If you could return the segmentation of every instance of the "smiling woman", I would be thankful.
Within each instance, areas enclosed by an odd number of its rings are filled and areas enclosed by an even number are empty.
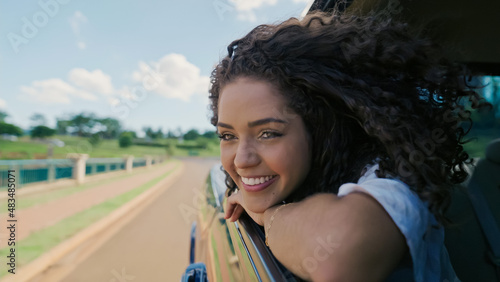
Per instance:
[[[262,213],[270,207],[288,197],[304,180],[310,168],[311,146],[305,126],[301,118],[296,114],[290,114],[291,110],[287,106],[285,98],[270,83],[242,77],[227,85],[222,92],[219,104],[219,120],[216,127],[221,139],[221,158],[223,166],[240,189],[246,207],[253,211]]]
[[[334,14],[311,14],[302,20],[292,19],[276,25],[261,25],[228,46],[228,53],[212,72],[211,103],[213,115],[211,122],[219,132],[222,164],[226,175],[227,194],[225,218],[236,222],[245,211],[256,223],[264,227],[266,242],[277,259],[294,274],[303,279],[322,281],[455,281],[456,277],[444,245],[443,225],[447,223],[444,214],[454,185],[464,181],[467,176],[465,165],[470,159],[462,147],[464,136],[471,124],[466,111],[487,105],[463,80],[465,74],[462,68],[446,59],[440,49],[430,41],[410,35],[405,25],[373,15],[367,18]]]

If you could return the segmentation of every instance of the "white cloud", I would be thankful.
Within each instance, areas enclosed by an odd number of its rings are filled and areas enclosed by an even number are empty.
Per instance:
[[[277,0],[229,0],[229,3],[235,8],[238,13],[237,18],[240,20],[245,21],[256,22],[257,18],[254,11],[266,5],[269,6],[274,6],[277,2]]]
[[[293,0],[294,3],[305,3],[306,4],[313,1],[314,0]]]
[[[108,95],[114,93],[114,88],[111,81],[111,77],[103,72],[102,70],[98,69],[91,71],[81,68],[75,68],[70,71],[68,77],[69,81],[75,85],[87,91],[93,92],[97,92],[102,94],[106,94]]]
[[[132,77],[135,81],[140,82],[146,90],[154,92],[168,98],[179,99],[185,101],[189,101],[190,97],[196,94],[203,94],[207,92],[210,80],[208,76],[202,76],[198,67],[188,61],[183,55],[173,53],[163,57],[159,61],[148,64],[144,62],[139,62],[139,69],[133,73]]]
[[[25,95],[28,100],[35,102],[40,102],[46,104],[70,104],[71,102],[70,97],[75,97],[80,98],[86,100],[97,100],[96,96],[83,90],[77,89],[69,84],[58,78],[53,78],[55,79],[50,79],[32,82],[32,86],[21,86],[21,92]]]
[[[6,100],[4,100],[0,98],[0,108],[6,108],[6,104],[7,105],[5,101]]]

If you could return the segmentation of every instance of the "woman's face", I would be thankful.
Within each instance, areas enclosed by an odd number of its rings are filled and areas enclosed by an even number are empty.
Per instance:
[[[283,200],[295,190],[304,180],[309,171],[311,158],[311,153],[308,134],[301,117],[292,110],[286,106],[285,97],[270,83],[248,78],[239,78],[225,86],[222,90],[219,98],[217,131],[221,137],[221,158],[224,169],[228,172],[238,187],[243,197],[245,208],[255,212],[261,212]]]

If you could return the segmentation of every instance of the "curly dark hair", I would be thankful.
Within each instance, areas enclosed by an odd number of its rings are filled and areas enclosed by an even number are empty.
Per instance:
[[[481,107],[486,102],[467,84],[465,68],[445,58],[439,46],[410,32],[405,24],[388,19],[379,19],[376,15],[360,16],[314,13],[301,20],[293,18],[276,25],[259,25],[245,36],[232,42],[227,48],[228,53],[212,71],[210,95],[212,114],[211,123],[216,126],[218,119],[218,100],[224,86],[240,77],[247,77],[272,83],[277,86],[288,101],[288,106],[301,116],[312,139],[312,167],[303,185],[288,197],[287,201],[297,201],[319,192],[337,193],[341,184],[358,181],[366,164],[379,163],[378,177],[398,178],[410,186],[423,200],[428,202],[430,210],[441,223],[446,222],[444,212],[449,203],[453,186],[464,181],[467,176],[465,165],[471,160],[463,148],[464,138],[471,126],[470,109]],[[237,187],[226,171],[228,195]]]

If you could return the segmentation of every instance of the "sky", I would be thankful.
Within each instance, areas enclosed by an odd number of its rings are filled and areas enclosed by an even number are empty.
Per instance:
[[[41,0],[37,1],[0,1],[0,109],[10,116],[5,120],[27,130],[33,123],[29,118],[35,113],[43,114],[47,118],[48,126],[55,127],[57,118],[64,119],[79,113],[93,113],[100,117],[112,117],[121,121],[123,128],[140,132],[144,126],[150,126],[154,129],[186,131],[193,128],[202,131],[214,129],[209,122],[208,100],[209,76],[214,66],[226,53],[226,46],[233,40],[243,36],[259,24],[280,22],[291,17],[299,17],[310,0],[190,0],[176,1],[144,0],[140,1],[122,0],[92,1],[74,0]]]

